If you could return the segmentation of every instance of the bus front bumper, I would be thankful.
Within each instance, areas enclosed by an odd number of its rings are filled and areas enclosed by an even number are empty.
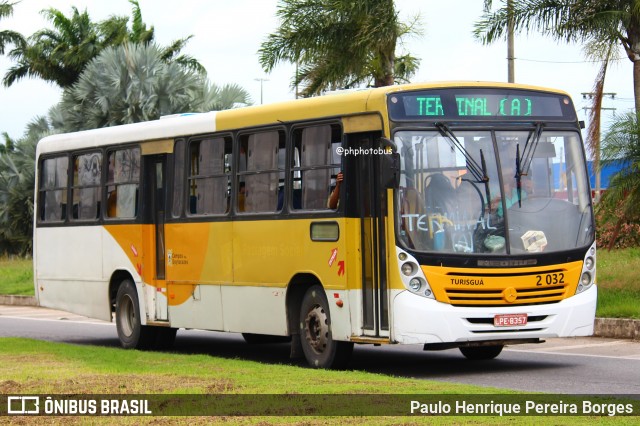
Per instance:
[[[584,336],[593,335],[597,293],[597,289],[595,283],[586,291],[557,303],[545,305],[486,307],[456,307],[404,291],[397,294],[393,300],[392,341],[405,344],[423,344],[489,341]],[[493,320],[496,315],[527,313],[527,324],[523,326],[495,326]]]

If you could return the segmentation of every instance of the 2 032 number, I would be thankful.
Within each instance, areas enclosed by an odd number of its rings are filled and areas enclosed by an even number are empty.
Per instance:
[[[545,284],[550,285],[565,284],[564,277],[564,273],[551,273],[553,274],[536,275],[537,282],[536,283],[537,286],[541,286]]]

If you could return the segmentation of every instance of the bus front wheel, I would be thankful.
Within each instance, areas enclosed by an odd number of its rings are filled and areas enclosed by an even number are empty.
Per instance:
[[[307,290],[302,300],[300,312],[300,335],[301,345],[306,359],[310,366],[316,368],[344,368],[349,361],[353,348],[353,343],[333,340],[331,328],[331,322],[329,308],[326,296],[322,287],[318,285],[314,285]]]
[[[119,287],[116,297],[116,316],[115,314],[117,332],[122,347],[128,349],[150,349],[154,344],[157,336],[157,332],[156,328],[142,325],[140,319],[140,314],[137,291],[133,282],[127,279],[123,281]]]
[[[503,345],[496,345],[492,346],[487,346],[465,347],[460,347],[459,349],[466,358],[470,360],[488,360],[496,358],[501,352],[503,348]]]

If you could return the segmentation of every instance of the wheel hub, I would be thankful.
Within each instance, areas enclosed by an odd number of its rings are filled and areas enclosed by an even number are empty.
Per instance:
[[[322,353],[326,348],[329,337],[329,327],[327,314],[321,306],[317,305],[309,311],[305,319],[305,337],[311,348],[318,353]]]

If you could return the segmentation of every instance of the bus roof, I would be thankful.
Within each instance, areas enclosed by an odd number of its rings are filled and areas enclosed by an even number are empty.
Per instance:
[[[323,117],[334,117],[380,111],[385,108],[386,96],[390,93],[413,90],[462,87],[528,89],[569,96],[565,92],[547,88],[519,84],[488,82],[450,81],[446,82],[418,83],[389,86],[378,88],[342,92],[315,97],[206,113],[180,114],[169,116],[157,120],[48,136],[44,138],[38,143],[37,154],[75,149],[93,148],[127,143],[158,140],[246,128]]]

